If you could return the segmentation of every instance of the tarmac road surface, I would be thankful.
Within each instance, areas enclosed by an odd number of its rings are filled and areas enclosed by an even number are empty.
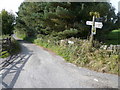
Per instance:
[[[36,45],[23,41],[19,41],[21,45],[22,49],[22,52],[17,56],[13,58],[14,60],[14,62],[5,68],[1,71],[2,75],[2,87],[5,88],[118,88],[118,76],[116,75],[103,73],[97,72],[84,68],[78,67],[72,64],[65,62],[63,58],[55,54],[50,51]]]

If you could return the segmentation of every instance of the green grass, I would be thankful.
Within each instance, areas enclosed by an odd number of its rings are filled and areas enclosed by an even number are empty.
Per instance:
[[[4,52],[0,52],[0,58],[5,58],[11,55],[7,52],[9,51],[2,51]]]
[[[120,28],[119,30],[115,30],[111,31],[108,35],[108,39],[118,39],[118,38],[120,34]]]
[[[114,44],[112,45],[120,44],[120,29],[116,30],[111,31],[108,35],[106,35],[107,40],[106,41],[107,44]]]

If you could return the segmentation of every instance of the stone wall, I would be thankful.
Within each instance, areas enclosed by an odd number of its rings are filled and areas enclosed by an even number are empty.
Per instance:
[[[114,52],[112,53],[116,53],[120,54],[120,45],[103,45],[99,48],[106,50]]]

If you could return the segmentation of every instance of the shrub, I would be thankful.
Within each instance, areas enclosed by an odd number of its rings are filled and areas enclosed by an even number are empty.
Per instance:
[[[19,41],[17,41],[13,38],[12,37],[12,42],[10,48],[11,50],[10,55],[14,55],[19,53],[21,49],[20,44],[17,42]]]
[[[16,36],[22,39],[26,38],[27,37],[27,33],[23,30],[14,30],[14,34],[18,35]]]
[[[58,39],[58,40],[67,38],[74,37],[77,35],[78,31],[77,29],[70,28],[70,30],[66,30],[59,32],[54,32],[50,35],[52,36],[57,39]]]

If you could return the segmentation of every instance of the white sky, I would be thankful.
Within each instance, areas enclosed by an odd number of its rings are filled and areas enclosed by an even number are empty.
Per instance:
[[[18,8],[20,5],[24,0],[0,0],[0,12],[2,9],[6,9],[5,10],[13,12],[15,14],[16,11],[17,13],[18,9]]]
[[[15,15],[15,11],[16,13],[18,10],[18,8],[20,5],[24,0],[0,0],[0,12],[3,8],[4,9],[8,11],[12,11]],[[111,4],[112,2],[112,7],[113,5],[116,9],[116,14],[118,11],[118,1],[120,1],[120,0],[110,0]]]
[[[111,5],[116,8],[116,14],[118,11],[118,3],[120,0],[111,0],[109,1],[113,4]]]

